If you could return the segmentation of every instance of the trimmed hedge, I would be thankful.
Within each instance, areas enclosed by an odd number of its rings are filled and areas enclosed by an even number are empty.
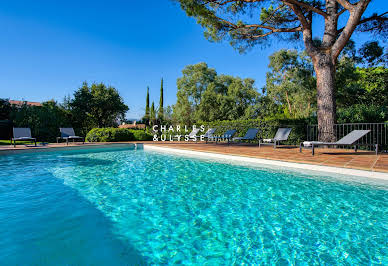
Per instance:
[[[153,139],[153,136],[150,134],[142,130],[129,130],[133,133],[135,140],[142,141],[148,141]]]
[[[86,137],[86,141],[93,142],[108,142],[131,141],[139,141],[152,140],[152,135],[148,134],[142,130],[136,130],[121,128],[94,128],[88,132]]]
[[[276,132],[279,127],[287,127],[292,128],[288,141],[284,142],[286,144],[297,144],[301,141],[306,140],[306,126],[310,123],[305,119],[265,119],[267,120],[259,119],[252,119],[248,120],[219,121],[207,122],[198,122],[197,126],[205,124],[206,128],[211,127],[217,128],[215,135],[222,135],[226,130],[231,129],[236,129],[237,131],[236,136],[244,136],[249,128],[258,128],[259,132],[257,136],[257,141],[260,139],[273,138]]]

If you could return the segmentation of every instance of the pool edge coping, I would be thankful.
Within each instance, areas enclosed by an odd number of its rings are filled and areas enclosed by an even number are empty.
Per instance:
[[[384,180],[388,181],[388,173],[373,171],[356,169],[336,167],[332,166],[326,166],[313,164],[303,163],[289,162],[277,160],[257,158],[253,157],[234,155],[230,155],[213,152],[197,151],[190,150],[184,149],[170,148],[152,145],[143,144],[144,146],[144,150],[152,150],[172,153],[198,157],[205,157],[215,159],[221,159],[234,161],[239,162],[252,163],[256,165],[265,165],[285,167],[297,169],[307,169],[313,171],[338,174],[355,176],[360,177]]]

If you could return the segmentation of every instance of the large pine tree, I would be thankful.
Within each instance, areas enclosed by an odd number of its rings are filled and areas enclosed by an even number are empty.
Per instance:
[[[195,17],[198,23],[206,29],[205,36],[212,41],[228,40],[240,52],[270,40],[270,36],[278,37],[278,40],[289,41],[301,40],[304,44],[306,53],[311,57],[316,75],[319,140],[326,141],[333,141],[335,137],[334,125],[336,112],[335,97],[335,75],[338,56],[344,48],[355,30],[379,34],[386,39],[388,31],[388,12],[377,14],[371,12],[364,14],[371,0],[174,0],[179,2],[188,16]],[[314,42],[313,35],[317,36],[316,31],[322,34],[320,42]],[[324,22],[321,28],[313,27],[313,24],[320,25],[320,21]]]

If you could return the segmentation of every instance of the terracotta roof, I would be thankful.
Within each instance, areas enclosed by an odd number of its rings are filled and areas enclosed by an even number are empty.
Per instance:
[[[119,125],[119,128],[123,128],[138,129],[145,129],[145,124],[125,124],[123,125]]]
[[[41,106],[43,105],[39,102],[22,101],[14,100],[9,100],[9,102],[12,106],[13,105],[21,106],[25,104],[32,106]]]

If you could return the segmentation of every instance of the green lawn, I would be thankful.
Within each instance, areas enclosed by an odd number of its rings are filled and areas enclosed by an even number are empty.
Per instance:
[[[10,140],[0,140],[0,145],[11,145],[11,144]],[[21,144],[23,145],[27,144],[31,144],[31,141],[17,141],[16,143],[17,145]]]

